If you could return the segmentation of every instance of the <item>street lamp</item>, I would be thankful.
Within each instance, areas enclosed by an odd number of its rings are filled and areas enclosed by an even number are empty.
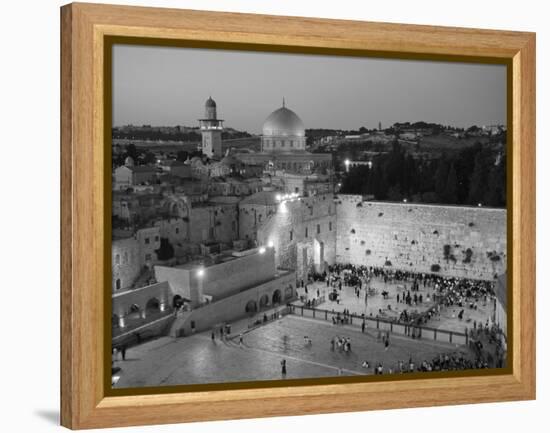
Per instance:
[[[202,277],[204,276],[204,272],[205,272],[203,268],[199,268],[201,269],[198,269],[197,274],[198,277]]]
[[[260,247],[259,252],[260,254],[264,254],[266,250],[266,248],[264,247]]]

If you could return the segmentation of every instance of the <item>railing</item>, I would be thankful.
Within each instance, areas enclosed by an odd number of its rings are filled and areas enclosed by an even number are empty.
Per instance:
[[[303,306],[289,305],[290,313],[301,316],[321,320],[330,321],[336,325],[349,325],[361,328],[364,321],[365,325],[365,331],[373,329],[382,332],[389,332],[399,334],[418,339],[428,339],[440,342],[452,343],[461,345],[463,344],[468,345],[469,341],[468,331],[459,332],[429,327],[378,317],[374,317],[351,314],[344,315],[344,313]]]
[[[298,300],[303,303],[305,308],[314,308],[324,303],[325,301],[325,295],[320,295],[322,296],[310,299],[305,299],[305,296],[300,296]],[[302,306],[298,306],[296,307],[300,307]]]

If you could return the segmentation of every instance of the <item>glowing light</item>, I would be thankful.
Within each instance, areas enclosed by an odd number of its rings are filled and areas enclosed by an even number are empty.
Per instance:
[[[276,200],[279,201],[281,201],[282,197],[280,194],[277,194],[276,196]]]
[[[404,201],[402,202],[407,203],[407,199],[406,198],[402,200]]]
[[[197,271],[197,276],[199,277],[203,277],[205,272],[204,269],[202,269],[202,268]]]
[[[268,243],[268,247],[271,248],[275,247],[274,246],[274,242],[273,241],[269,241]]]
[[[482,203],[478,203],[478,207],[482,207]]]
[[[266,250],[266,248],[264,247],[260,247],[259,252],[260,254],[264,254]]]

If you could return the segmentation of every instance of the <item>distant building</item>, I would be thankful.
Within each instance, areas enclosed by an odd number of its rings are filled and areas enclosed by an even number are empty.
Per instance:
[[[114,172],[114,182],[113,186],[115,190],[126,189],[137,185],[150,184],[156,181],[157,177],[157,169],[154,167],[145,165],[139,166],[135,166],[132,157],[127,157],[124,165],[116,168]]]
[[[183,162],[174,160],[167,160],[159,162],[159,166],[164,172],[176,177],[183,178],[192,178],[192,173],[191,166]]]

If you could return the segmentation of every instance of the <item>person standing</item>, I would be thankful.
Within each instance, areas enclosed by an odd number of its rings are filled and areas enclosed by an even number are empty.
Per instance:
[[[286,377],[287,372],[286,361],[285,359],[282,359],[280,363],[281,365],[281,372],[283,377]]]
[[[126,358],[126,352],[127,348],[126,345],[124,345],[121,347],[121,351],[122,359],[124,362]]]

